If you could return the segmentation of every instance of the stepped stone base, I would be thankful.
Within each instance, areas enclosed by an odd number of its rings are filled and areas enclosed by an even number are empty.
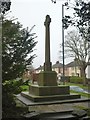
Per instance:
[[[63,86],[58,86],[57,83],[57,73],[54,71],[43,71],[39,73],[38,85],[30,85],[29,90],[29,92],[22,92],[21,95],[22,96],[33,102],[44,102],[48,101],[46,102],[51,101],[49,102],[60,100],[64,100],[75,99],[79,99],[80,97],[80,95],[70,95],[70,88],[69,86],[61,85]]]
[[[22,96],[28,99],[29,100],[33,101],[34,102],[40,102],[53,101],[64,100],[75,99],[79,99],[80,97],[80,95],[74,94],[71,95],[70,93],[70,89],[69,86],[61,85],[63,86],[43,86],[35,85],[31,85],[29,88],[29,92],[22,92],[21,95]]]
[[[34,102],[41,102],[50,101],[63,100],[75,99],[79,99],[80,97],[80,95],[72,95],[68,94],[64,95],[55,95],[43,96],[39,96],[33,95],[28,92],[22,92],[21,95],[26,98]]]
[[[63,95],[70,94],[70,91],[69,86],[41,86],[35,85],[31,85],[29,88],[29,94],[36,95],[37,96],[41,96],[54,95]]]

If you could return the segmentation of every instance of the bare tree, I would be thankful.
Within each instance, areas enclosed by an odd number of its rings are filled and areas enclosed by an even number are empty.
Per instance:
[[[83,84],[87,83],[86,82],[85,77],[85,74],[86,62],[85,62],[87,54],[88,46],[88,41],[85,36],[81,36],[78,31],[72,30],[74,31],[70,31],[66,33],[68,34],[65,36],[65,51],[66,57],[74,57],[80,67],[81,73],[81,77],[83,77],[84,79]],[[85,35],[87,35],[87,29],[84,30],[86,31]]]

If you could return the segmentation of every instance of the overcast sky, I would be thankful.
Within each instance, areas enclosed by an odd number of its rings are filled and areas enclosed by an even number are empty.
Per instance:
[[[50,28],[50,37],[51,47],[50,45],[51,53],[51,60],[52,64],[55,64],[58,59],[61,63],[62,61],[59,57],[59,52],[60,48],[59,46],[61,42],[62,44],[62,2],[63,4],[65,0],[57,1],[57,3],[55,4],[50,1],[52,0],[11,0],[12,4],[11,5],[11,11],[10,15],[11,17],[14,16],[14,18],[19,18],[17,19],[25,28],[27,27],[31,28],[33,25],[37,25],[34,28],[32,32],[35,32],[38,37],[34,40],[38,41],[38,42],[35,48],[36,50],[34,52],[37,56],[34,60],[33,62],[33,66],[36,68],[44,64],[45,59],[44,54],[45,56],[45,28],[44,24],[45,18],[47,14],[50,15],[51,19]],[[66,60],[65,62],[71,62],[67,60]],[[67,13],[66,9],[64,12],[65,13]]]

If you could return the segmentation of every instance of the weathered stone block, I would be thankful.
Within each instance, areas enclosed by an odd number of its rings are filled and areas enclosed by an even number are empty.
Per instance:
[[[43,96],[54,95],[63,95],[70,94],[70,91],[69,86],[41,86],[35,85],[31,85],[29,89],[29,93],[33,95],[39,96]]]
[[[53,101],[59,101],[57,100],[61,101],[59,100],[65,100],[78,99],[80,98],[80,95],[76,94],[72,95],[68,94],[64,95],[55,95],[43,96],[39,96],[33,95],[27,92],[22,92],[21,95],[26,98],[34,102],[40,102]]]
[[[57,73],[54,71],[41,71],[43,72],[39,73],[38,85],[41,86],[57,86]]]

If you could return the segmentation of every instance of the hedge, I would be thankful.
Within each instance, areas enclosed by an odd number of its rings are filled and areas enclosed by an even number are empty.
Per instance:
[[[70,78],[70,82],[73,83],[83,83],[83,78],[81,77],[75,76],[71,76]]]

